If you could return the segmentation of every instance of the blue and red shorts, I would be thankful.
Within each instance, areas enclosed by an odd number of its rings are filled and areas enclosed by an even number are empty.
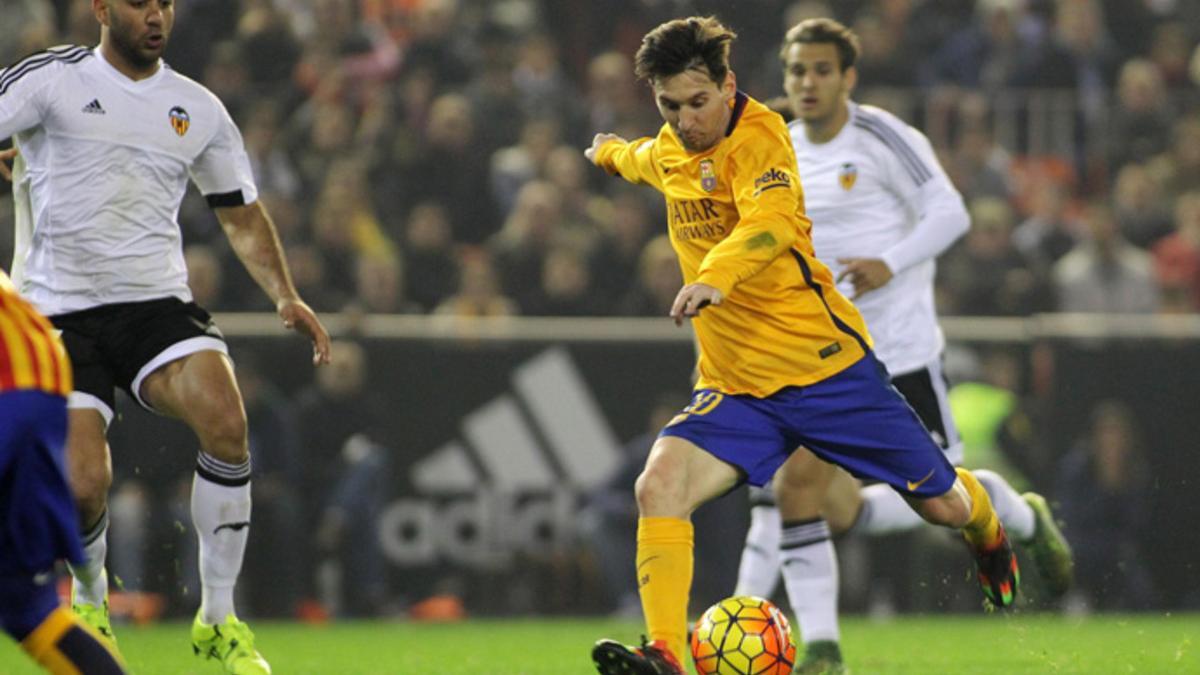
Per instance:
[[[33,575],[50,569],[59,558],[81,563],[84,559],[79,537],[79,523],[75,504],[68,485],[64,466],[67,425],[66,398],[38,391],[18,390],[0,393],[0,578]]]
[[[957,480],[955,470],[914,411],[890,383],[886,370],[870,351],[862,359],[834,376],[805,387],[787,387],[764,399],[745,395],[728,395],[712,390],[696,390],[692,403],[659,434],[684,438],[738,469],[745,481],[760,487],[769,483],[777,470],[797,447],[804,446],[826,461],[837,464],[859,478],[885,482],[901,492],[925,498],[945,494]]]

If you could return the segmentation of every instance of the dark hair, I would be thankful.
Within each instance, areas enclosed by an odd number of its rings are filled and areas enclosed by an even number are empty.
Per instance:
[[[807,19],[792,27],[787,33],[780,51],[780,58],[786,61],[786,54],[792,44],[833,44],[838,52],[842,72],[854,65],[861,50],[858,36],[849,28],[834,19],[824,18]]]
[[[652,83],[656,80],[680,74],[688,70],[704,68],[713,81],[720,84],[729,70],[729,56],[731,43],[737,35],[714,17],[709,16],[673,20],[662,24],[646,34],[635,57],[635,73],[637,77]]]

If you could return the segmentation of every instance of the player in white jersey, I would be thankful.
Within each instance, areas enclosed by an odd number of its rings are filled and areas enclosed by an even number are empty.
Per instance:
[[[0,71],[0,139],[14,137],[16,147],[0,156],[1,172],[13,181],[18,225],[13,273],[22,291],[60,329],[75,371],[75,387],[69,398],[68,464],[84,533],[86,563],[73,566],[72,607],[111,638],[105,573],[107,492],[113,477],[105,430],[113,415],[115,386],[123,388],[145,408],[183,420],[198,436],[201,447],[193,482],[191,511],[199,539],[202,601],[191,631],[196,654],[218,659],[230,673],[269,673],[271,668],[255,649],[251,631],[235,615],[232,592],[242,563],[250,522],[250,467],[245,413],[222,336],[207,313],[191,301],[176,217],[190,176],[215,211],[237,256],[275,304],[284,324],[312,340],[315,365],[329,361],[329,337],[317,318],[295,291],[273,223],[259,201],[241,136],[220,101],[202,86],[172,71],[160,60],[175,20],[172,0],[93,0],[92,6],[102,31],[97,48],[56,47]],[[16,157],[11,177],[4,161]]]
[[[962,199],[939,164],[926,136],[885,111],[848,100],[856,82],[857,37],[846,27],[830,19],[810,19],[790,29],[781,49],[789,104],[797,118],[789,126],[813,228],[814,249],[864,315],[878,354],[892,380],[955,465],[962,462],[962,447],[949,410],[941,362],[944,340],[935,312],[933,290],[936,257],[967,231],[970,221]],[[851,531],[877,535],[914,528],[922,522],[893,489],[883,483],[863,488],[857,480],[801,449],[778,474],[775,485],[779,508],[768,490],[753,492],[751,525],[741,563],[736,594],[771,596],[782,571],[789,599],[798,618],[807,654],[796,673],[842,673],[837,616],[837,569],[831,534]],[[1031,493],[1022,498],[998,473],[975,470],[1010,537],[1033,546],[1037,564],[1052,592],[1063,593],[1071,578],[1071,555],[1042,498]]]

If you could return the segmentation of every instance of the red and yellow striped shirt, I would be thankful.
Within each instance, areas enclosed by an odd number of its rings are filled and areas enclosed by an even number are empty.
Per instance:
[[[16,390],[37,390],[66,397],[73,388],[71,367],[60,337],[50,322],[19,296],[17,290],[4,272],[0,270],[0,393]]]

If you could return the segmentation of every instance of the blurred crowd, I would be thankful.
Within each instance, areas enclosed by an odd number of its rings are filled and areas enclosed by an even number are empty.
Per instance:
[[[858,100],[883,104],[927,132],[971,209],[974,227],[940,265],[939,300],[943,314],[1022,315],[1040,311],[1183,312],[1200,309],[1200,3],[1195,0],[847,0],[836,2],[637,0],[189,0],[180,3],[167,60],[172,68],[204,83],[223,100],[243,131],[263,200],[274,216],[303,296],[321,312],[661,316],[681,283],[665,234],[661,199],[590,168],[581,151],[597,131],[614,131],[630,138],[653,134],[661,123],[645,86],[633,78],[631,56],[645,30],[675,15],[716,12],[741,34],[733,56],[741,88],[764,101],[782,93],[777,48],[786,27],[805,17],[829,14],[854,27],[864,41]],[[193,289],[201,304],[219,311],[271,310],[235,259],[208,207],[193,193],[180,213]],[[95,44],[98,31],[88,3],[63,0],[1,0],[0,63],[56,43]],[[0,233],[11,227],[11,208],[0,208]],[[0,259],[8,261],[12,237],[0,236]]]

